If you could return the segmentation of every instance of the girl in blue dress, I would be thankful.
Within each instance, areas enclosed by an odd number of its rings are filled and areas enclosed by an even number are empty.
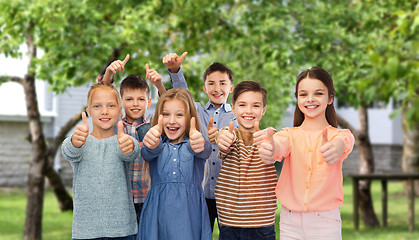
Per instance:
[[[153,240],[170,239],[177,240],[181,239],[186,240],[212,239],[212,235],[207,208],[201,185],[203,179],[205,159],[209,157],[211,150],[210,143],[204,139],[200,131],[198,115],[192,96],[186,89],[175,88],[164,93],[160,98],[157,104],[155,113],[153,121],[153,126],[144,137],[141,153],[145,161],[149,163],[151,182],[151,188],[146,197],[141,215],[137,240]]]

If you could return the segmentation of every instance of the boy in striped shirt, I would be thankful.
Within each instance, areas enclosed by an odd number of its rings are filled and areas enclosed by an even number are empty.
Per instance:
[[[223,160],[221,171],[219,175],[215,190],[215,194],[219,219],[219,224],[220,232],[219,239],[237,240],[250,239],[254,240],[261,239],[275,240],[275,212],[277,208],[275,189],[277,178],[276,171],[274,165],[265,165],[259,157],[258,149],[253,140],[253,133],[258,130],[259,121],[266,111],[266,99],[267,91],[263,88],[261,84],[255,81],[243,81],[236,85],[233,93],[232,110],[236,117],[239,124],[239,128],[235,129],[232,121],[228,126],[220,130],[218,134],[217,143],[219,150],[218,157]]]

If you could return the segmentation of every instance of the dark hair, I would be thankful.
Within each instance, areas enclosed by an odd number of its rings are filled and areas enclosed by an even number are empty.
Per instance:
[[[205,82],[207,77],[211,74],[218,71],[222,73],[227,73],[228,77],[232,84],[233,80],[233,74],[230,68],[224,64],[218,62],[214,62],[213,64],[208,67],[204,73],[203,77]]]
[[[263,102],[263,106],[266,106],[267,90],[263,88],[261,84],[258,82],[248,80],[250,81],[243,81],[237,84],[235,87],[233,92],[232,103],[234,105],[239,96],[243,93],[249,91],[258,92],[262,94]]]
[[[130,75],[123,79],[120,86],[120,93],[121,97],[123,97],[124,91],[127,89],[140,89],[145,91],[148,97],[150,93],[150,89],[148,84],[146,80],[139,76],[135,75]]]
[[[307,69],[300,73],[297,79],[295,91],[295,96],[298,102],[298,85],[302,80],[307,78],[320,80],[327,88],[329,97],[333,99],[336,93],[333,85],[333,81],[331,77],[327,71],[321,68],[315,67],[311,67],[313,68]],[[338,127],[336,114],[333,102],[327,106],[325,116],[326,114],[326,119],[328,123],[334,127]],[[294,117],[294,127],[300,126],[304,120],[304,115],[298,107],[298,103],[295,108]]]

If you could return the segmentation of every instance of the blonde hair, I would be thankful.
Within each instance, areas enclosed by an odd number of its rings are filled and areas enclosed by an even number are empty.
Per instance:
[[[181,88],[174,88],[165,92],[160,98],[156,106],[155,114],[154,115],[152,125],[153,126],[157,125],[159,116],[162,114],[163,108],[164,103],[171,100],[178,100],[184,104],[185,109],[186,119],[190,119],[195,116],[196,126],[197,130],[200,131],[200,126],[198,113],[195,106],[195,103],[192,96],[188,90]],[[185,131],[184,136],[189,137],[190,125],[190,121],[186,121]],[[162,137],[163,138],[166,136],[163,130]]]
[[[103,90],[112,92],[117,100],[118,107],[121,107],[121,102],[120,97],[118,91],[111,85],[102,83],[99,83],[92,85],[88,93],[87,100],[88,107],[91,107],[92,99],[93,94],[97,91],[99,90]]]

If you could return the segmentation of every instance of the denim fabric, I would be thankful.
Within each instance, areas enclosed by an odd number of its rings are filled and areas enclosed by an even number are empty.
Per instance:
[[[276,238],[275,231],[275,227],[274,225],[266,227],[254,228],[241,228],[231,227],[219,225],[220,232],[219,236],[219,240],[275,240]]]

